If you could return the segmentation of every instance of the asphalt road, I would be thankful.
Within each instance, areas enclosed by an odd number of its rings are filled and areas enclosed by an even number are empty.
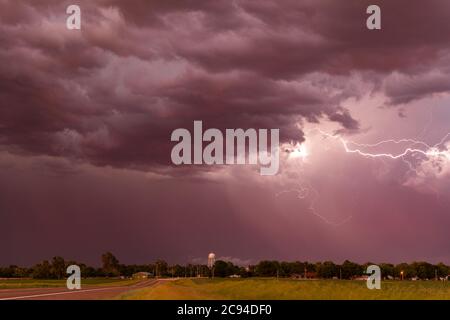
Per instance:
[[[130,286],[111,286],[107,287],[95,286],[86,287],[79,290],[69,290],[66,288],[41,288],[19,289],[0,289],[0,300],[95,300],[112,299],[121,294],[134,290],[154,286],[160,281],[152,279],[150,280],[145,280]]]

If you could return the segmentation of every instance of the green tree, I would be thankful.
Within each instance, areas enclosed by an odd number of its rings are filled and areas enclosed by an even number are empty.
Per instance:
[[[450,267],[447,266],[441,262],[442,263],[437,264],[435,267],[437,270],[438,277],[447,277],[450,273]]]
[[[217,260],[214,265],[214,276],[219,277],[226,277],[228,274],[228,264],[224,261],[220,260]]]
[[[184,277],[185,273],[185,267],[182,266],[178,264],[177,264],[171,268],[173,268],[173,273],[175,277]]]
[[[279,264],[279,276],[284,277],[289,277],[294,273],[293,269],[293,263],[284,261]]]
[[[299,262],[300,261],[296,261],[291,263],[291,275],[294,274],[303,275],[304,273],[305,267],[305,263]]]
[[[215,261],[214,270],[214,276],[221,277],[227,277],[234,274],[239,274],[239,267],[233,265],[233,263],[220,260]]]
[[[317,265],[317,275],[321,278],[328,278],[339,277],[339,268],[337,265],[330,261],[326,261]]]
[[[10,265],[9,267],[4,268],[0,268],[0,277],[10,278],[15,277],[16,277],[15,272],[16,268],[18,268],[18,267],[14,265]]]
[[[405,279],[409,279],[417,276],[417,273],[415,268],[410,265],[406,263],[401,263],[395,266],[395,277],[397,278],[401,278],[401,272],[403,272],[403,278]]]
[[[258,276],[267,277],[272,277],[276,276],[279,271],[280,265],[278,261],[269,261],[265,260],[260,262],[256,265],[256,273]]]
[[[55,256],[57,257],[53,257],[51,265],[51,272],[54,277],[58,279],[61,279],[65,277],[66,275],[66,266],[64,258],[63,258],[59,256]]]
[[[81,271],[81,275],[85,278],[90,278],[98,276],[98,274],[95,268],[89,266],[83,265],[80,266]]]
[[[49,261],[46,260],[41,263],[42,264],[37,264],[33,269],[32,277],[38,279],[50,279],[51,277],[51,266],[49,262]]]
[[[108,276],[115,276],[119,275],[119,262],[117,258],[110,252],[106,252],[101,256],[103,272]]]
[[[364,271],[362,266],[353,262],[346,260],[345,260],[341,267],[342,273],[342,278],[345,279],[350,279],[357,276],[361,276],[362,275]]]
[[[411,264],[411,268],[414,268],[416,276],[421,279],[434,279],[435,275],[436,269],[432,264],[425,262],[421,261],[423,262],[414,262]]]
[[[387,278],[390,277],[395,278],[396,276],[395,268],[393,264],[386,263],[382,263],[379,265],[381,270],[381,274],[383,278]]]
[[[155,262],[155,272],[156,276],[162,277],[170,275],[169,274],[168,268],[169,270],[168,263],[165,261],[160,259]]]

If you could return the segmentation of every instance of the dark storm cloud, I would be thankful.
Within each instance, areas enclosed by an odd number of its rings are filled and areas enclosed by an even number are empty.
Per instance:
[[[2,103],[0,111],[0,134],[2,143],[17,151],[75,158],[95,164],[144,169],[168,165],[171,146],[169,139],[172,130],[179,127],[192,127],[192,120],[203,120],[205,126],[221,128],[280,128],[282,141],[303,141],[303,133],[295,126],[302,121],[318,122],[323,119],[335,121],[348,131],[358,130],[358,122],[340,104],[345,99],[358,94],[346,87],[345,78],[356,72],[370,71],[380,75],[396,71],[408,74],[420,74],[440,64],[439,56],[449,45],[445,35],[450,33],[446,12],[449,5],[447,1],[431,1],[426,4],[407,1],[383,2],[383,32],[368,32],[365,26],[365,9],[369,3],[365,1],[233,1],[81,1],[83,23],[81,32],[65,30],[65,9],[69,2],[59,1],[21,2],[2,0],[1,4],[0,95]],[[401,86],[387,83],[384,88],[394,104],[416,99]],[[447,91],[448,87],[436,80],[413,91],[418,96]],[[319,78],[326,74],[332,79],[327,82]],[[380,78],[375,76],[368,81],[380,82]]]
[[[437,70],[433,70],[427,73],[416,75],[405,75],[395,74],[387,78],[384,83],[385,91],[387,96],[390,100],[390,103],[394,105],[405,104],[426,97],[438,94],[450,92],[450,68],[444,67]]]

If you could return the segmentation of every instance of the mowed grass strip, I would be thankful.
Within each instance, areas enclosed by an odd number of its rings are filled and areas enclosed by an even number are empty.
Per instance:
[[[181,280],[163,282],[153,287],[131,291],[118,297],[120,299],[143,300],[158,300],[209,299],[214,300],[218,299],[231,300],[249,299],[262,300],[323,300],[368,300],[377,299],[381,300],[400,299],[424,300],[429,299],[450,300],[450,283],[437,281],[383,281],[381,290],[369,290],[364,281],[330,280],[308,280],[274,279],[179,279]]]
[[[41,288],[49,288],[66,287],[66,279],[60,280],[50,280],[28,279],[4,279],[0,281],[0,289]],[[123,286],[132,285],[138,282],[137,280],[110,279],[104,278],[90,278],[88,279],[82,279],[81,282],[82,288],[86,286],[92,287],[99,286]]]

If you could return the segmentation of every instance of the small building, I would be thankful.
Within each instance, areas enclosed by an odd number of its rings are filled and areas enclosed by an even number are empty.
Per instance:
[[[152,274],[148,272],[138,272],[134,274],[133,275],[133,279],[146,279],[150,278]]]

